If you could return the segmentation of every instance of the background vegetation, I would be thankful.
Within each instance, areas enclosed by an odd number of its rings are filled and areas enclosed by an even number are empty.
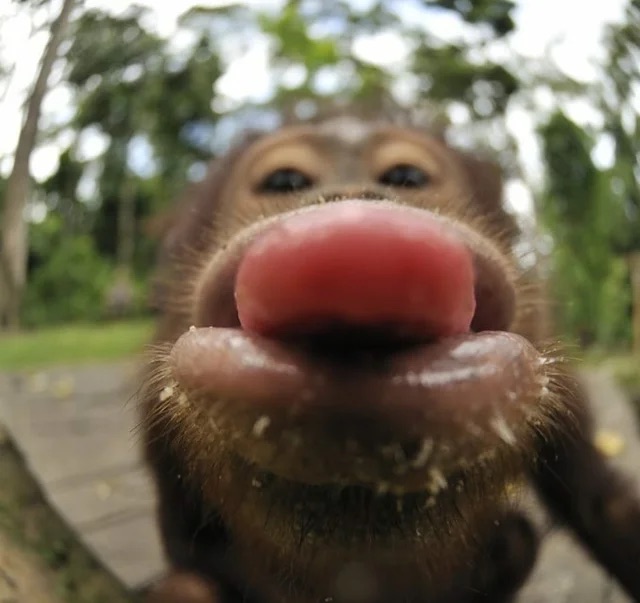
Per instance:
[[[78,0],[14,0],[13,6],[30,15],[42,30],[55,32],[64,9],[68,11],[51,63],[50,92],[63,93],[65,107],[37,122],[36,148],[54,144],[60,153],[56,171],[43,181],[30,180],[23,192],[25,288],[10,291],[12,265],[6,229],[0,260],[6,280],[0,318],[3,328],[39,329],[59,324],[143,317],[149,313],[149,286],[162,214],[189,181],[201,177],[208,160],[222,151],[243,127],[272,127],[283,114],[312,115],[325,100],[346,103],[356,100],[364,106],[383,107],[391,101],[422,110],[434,126],[447,128],[457,144],[488,150],[503,166],[509,180],[525,184],[532,193],[534,214],[520,216],[528,232],[535,218],[540,232],[523,247],[523,262],[535,252],[551,282],[556,318],[566,339],[602,349],[626,350],[634,344],[639,347],[638,270],[640,247],[640,129],[638,123],[640,79],[640,0],[628,0],[624,22],[608,27],[597,84],[570,81],[551,61],[526,61],[512,49],[515,3],[507,0],[371,0],[366,2],[295,0],[250,6],[240,3],[217,8],[198,7],[183,13],[177,35],[164,37],[153,25],[152,12],[134,5],[121,14],[88,8]],[[261,99],[239,106],[221,92],[221,84],[235,58],[256,43],[266,48],[271,85]],[[525,111],[534,122],[542,159],[542,177],[531,178],[527,158],[508,123],[514,109]],[[16,164],[5,161],[4,177],[0,179],[0,217],[7,226],[16,197]],[[432,16],[447,14],[459,24],[459,35],[441,38],[427,27]],[[376,60],[366,49],[400,41],[404,51],[395,63]],[[576,123],[569,108],[584,102],[599,116],[597,126]],[[594,149],[604,142],[611,150],[611,159],[605,167],[594,160]],[[9,84],[13,65],[0,65],[0,91]],[[17,319],[11,317],[9,295],[20,296]]]

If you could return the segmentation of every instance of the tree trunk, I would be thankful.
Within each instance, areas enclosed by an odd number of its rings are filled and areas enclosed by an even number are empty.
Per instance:
[[[136,195],[134,184],[126,171],[120,189],[120,197],[118,205],[117,224],[117,264],[113,282],[107,293],[107,314],[113,318],[121,318],[127,316],[133,308],[135,296],[133,278],[133,265],[135,250],[135,207]]]
[[[61,11],[51,27],[50,37],[42,57],[38,74],[31,93],[26,104],[26,113],[15,152],[13,167],[8,179],[2,214],[0,220],[0,328],[18,329],[19,325],[20,306],[26,281],[26,274],[28,243],[28,226],[24,216],[30,188],[29,162],[37,137],[42,101],[47,90],[47,83],[76,0],[63,0]]]
[[[640,251],[629,253],[628,260],[631,280],[632,300],[632,331],[633,339],[632,344],[634,353],[640,355]]]
[[[118,209],[117,239],[117,266],[123,272],[128,272],[132,269],[135,250],[135,187],[128,174],[125,174],[123,183],[120,189],[120,197]]]

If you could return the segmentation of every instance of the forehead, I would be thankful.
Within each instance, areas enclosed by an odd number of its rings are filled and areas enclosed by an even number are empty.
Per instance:
[[[317,127],[317,135],[325,137],[332,138],[345,144],[357,146],[365,142],[374,134],[381,129],[380,124],[370,124],[356,118],[344,116],[322,122]]]
[[[314,124],[308,124],[282,127],[277,133],[265,136],[254,146],[254,150],[259,153],[265,152],[274,145],[299,144],[309,143],[347,148],[359,149],[366,146],[391,141],[403,141],[413,145],[435,147],[443,151],[446,145],[422,132],[380,121],[366,121],[352,116],[344,116],[330,119]]]

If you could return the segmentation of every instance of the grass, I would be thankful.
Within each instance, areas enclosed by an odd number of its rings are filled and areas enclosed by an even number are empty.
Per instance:
[[[61,364],[76,364],[119,360],[139,353],[150,339],[152,331],[152,321],[148,319],[131,321],[66,325],[7,335],[0,335],[0,370],[25,370]]]

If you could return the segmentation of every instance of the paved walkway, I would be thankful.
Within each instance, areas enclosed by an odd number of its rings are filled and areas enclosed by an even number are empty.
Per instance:
[[[151,580],[164,569],[153,518],[153,493],[148,479],[140,463],[134,430],[136,419],[133,399],[135,363],[120,364],[54,369],[23,376],[0,374],[0,421],[8,427],[38,480],[43,484],[51,502],[99,558],[130,587],[137,588]],[[565,532],[557,531],[546,542],[533,580],[520,598],[520,603],[623,603],[628,601],[602,571],[587,559]],[[616,462],[640,479],[640,444],[635,417],[619,390],[604,372],[596,372],[587,377],[596,408],[599,424]]]
[[[153,517],[153,491],[140,461],[134,430],[136,420],[135,405],[132,398],[135,363],[49,370],[22,377],[0,375],[0,419],[9,429],[35,475],[44,487],[52,503],[67,521],[115,574],[131,587],[141,586],[162,571],[163,563]]]

